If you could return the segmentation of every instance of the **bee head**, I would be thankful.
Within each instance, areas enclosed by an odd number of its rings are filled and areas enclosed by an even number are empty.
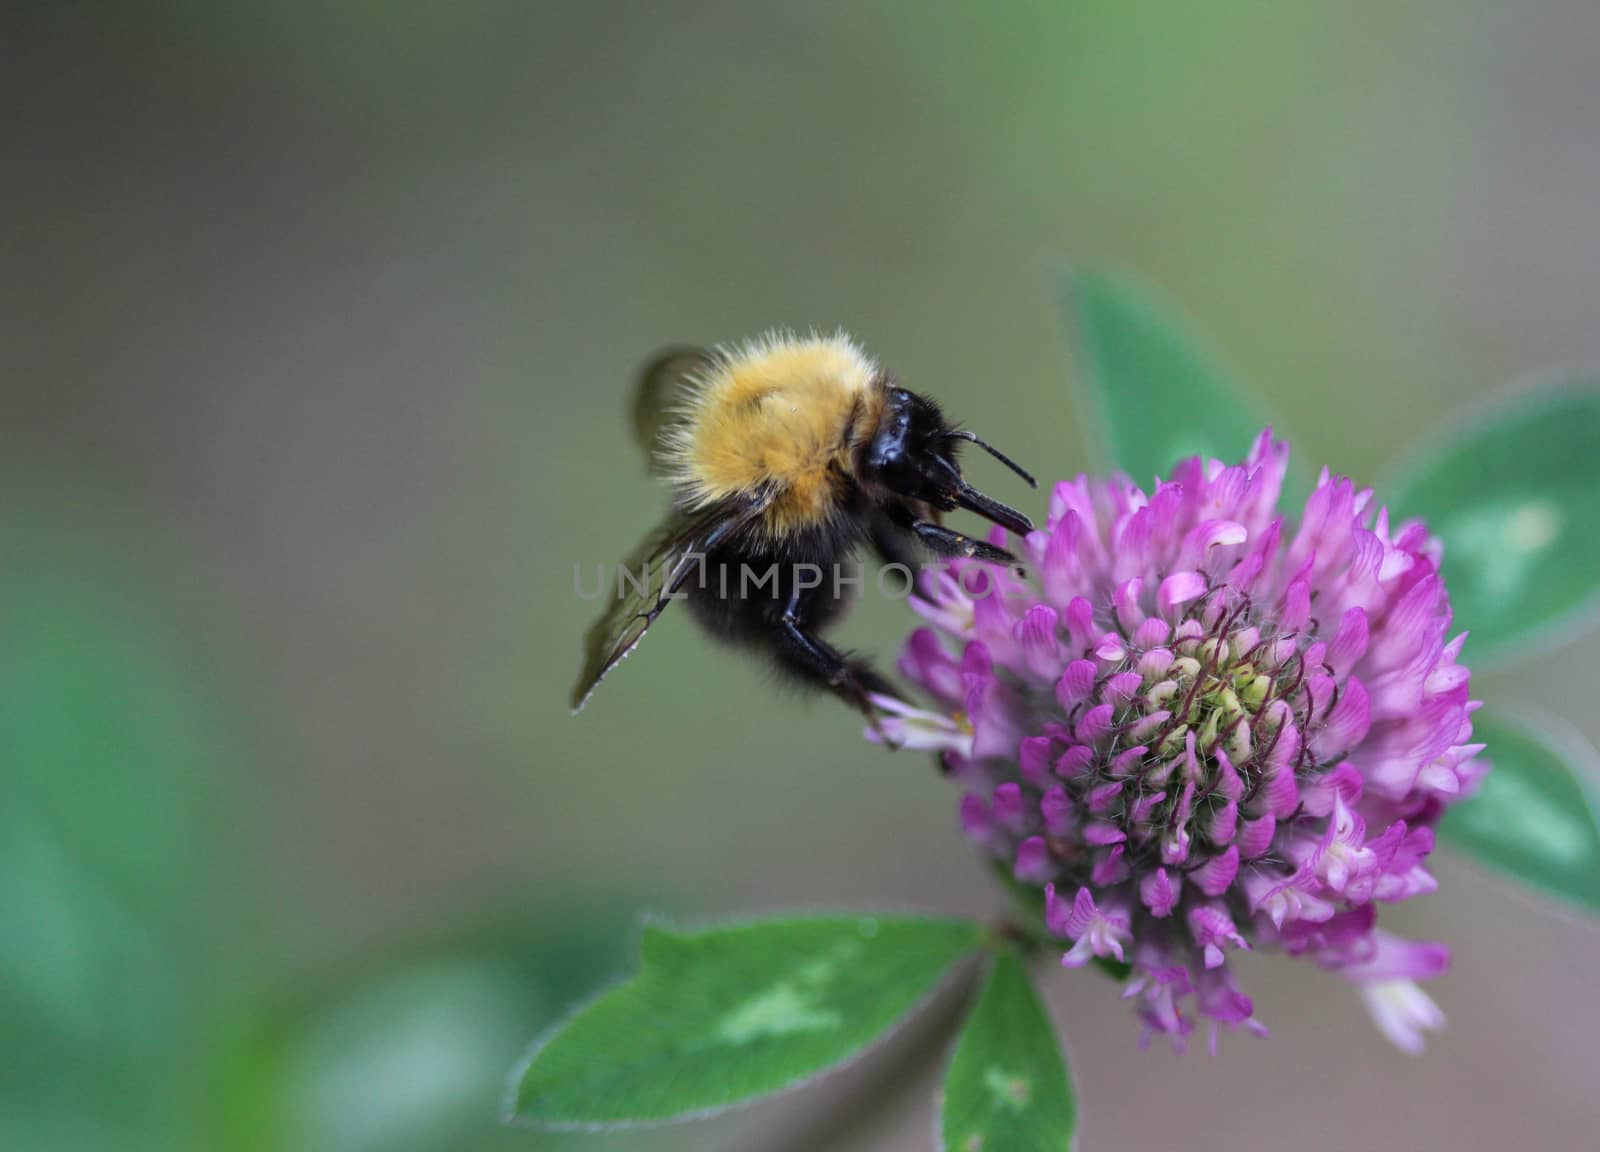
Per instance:
[[[945,512],[962,507],[1021,535],[1034,530],[1027,516],[981,493],[965,481],[956,458],[961,443],[974,443],[988,452],[1036,488],[1035,480],[1015,463],[970,432],[953,428],[932,401],[899,387],[891,386],[876,432],[864,449],[858,466],[865,480],[898,496],[919,501]]]

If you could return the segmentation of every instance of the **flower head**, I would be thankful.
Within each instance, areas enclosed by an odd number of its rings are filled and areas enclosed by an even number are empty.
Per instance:
[[[1473,787],[1486,768],[1471,740],[1469,671],[1457,662],[1464,636],[1449,637],[1450,604],[1438,570],[1439,546],[1419,521],[1392,526],[1368,491],[1326,471],[1295,522],[1277,512],[1289,448],[1264,431],[1242,465],[1186,459],[1148,495],[1123,477],[1066,481],[1054,489],[1046,527],[1025,540],[1036,587],[995,566],[959,559],[924,577],[914,605],[927,622],[908,642],[899,666],[944,712],[897,711],[893,721],[919,746],[937,749],[966,789],[960,811],[965,834],[1024,883],[1045,889],[1047,931],[1062,941],[1069,967],[1100,957],[1132,963],[1127,992],[1147,1029],[1182,1045],[1200,1017],[1212,1027],[1262,1029],[1227,968],[1232,953],[1264,946],[1312,959],[1358,985],[1382,1031],[1403,1048],[1421,1047],[1421,1030],[1442,1024],[1437,1007],[1414,983],[1446,966],[1443,946],[1408,944],[1375,929],[1377,905],[1433,890],[1426,864],[1439,814]]]

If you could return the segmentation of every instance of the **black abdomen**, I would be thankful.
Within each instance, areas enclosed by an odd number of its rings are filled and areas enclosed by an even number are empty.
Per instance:
[[[692,573],[684,587],[691,609],[702,626],[717,639],[735,643],[766,644],[781,626],[784,615],[793,604],[797,622],[806,631],[821,631],[843,616],[860,589],[860,567],[854,556],[860,539],[855,517],[841,517],[837,522],[777,540],[740,541],[710,550],[701,569]]]

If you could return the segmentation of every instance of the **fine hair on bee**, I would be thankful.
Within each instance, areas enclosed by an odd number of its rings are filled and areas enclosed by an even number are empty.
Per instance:
[[[874,719],[873,696],[899,694],[868,662],[827,644],[820,636],[849,606],[837,574],[850,568],[864,545],[886,562],[913,568],[928,555],[1018,565],[1010,550],[945,526],[944,514],[965,509],[1020,537],[1033,530],[1027,516],[977,490],[963,476],[957,453],[966,444],[984,450],[1034,488],[1035,480],[1011,459],[973,433],[949,423],[934,400],[905,389],[845,334],[801,336],[777,330],[745,344],[709,349],[674,347],[659,354],[642,369],[633,403],[634,434],[653,470],[671,485],[671,508],[664,522],[623,562],[628,571],[646,570],[649,576],[617,596],[587,633],[585,665],[572,692],[572,708],[579,710],[608,671],[633,650],[670,602],[683,598],[704,630],[718,639],[754,650],[802,684],[825,689]],[[750,572],[767,577],[752,588]]]

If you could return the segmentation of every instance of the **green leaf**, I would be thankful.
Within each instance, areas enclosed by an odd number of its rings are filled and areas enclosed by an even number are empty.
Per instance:
[[[1148,486],[1153,476],[1170,474],[1174,462],[1197,454],[1229,461],[1242,460],[1261,429],[1270,422],[1259,406],[1234,386],[1171,308],[1152,294],[1109,274],[1078,271],[1065,277],[1062,292],[1074,338],[1077,374],[1086,401],[1097,417],[1098,436],[1109,449],[1110,463],[1128,473],[1139,485]]]
[[[1484,755],[1493,765],[1474,797],[1448,810],[1441,824],[1442,837],[1472,858],[1541,892],[1592,911],[1600,911],[1600,760],[1582,735],[1555,718],[1526,717],[1514,722],[1499,714],[1479,713],[1473,717],[1474,739],[1487,744]]]
[[[1423,516],[1445,544],[1443,568],[1458,625],[1472,632],[1466,655],[1476,667],[1490,659],[1566,642],[1591,622],[1600,592],[1600,424],[1600,380],[1577,380],[1527,393],[1483,411],[1418,454],[1389,491],[1389,508],[1398,517]]]
[[[953,963],[979,946],[982,930],[970,921],[854,916],[765,920],[691,929],[648,926],[641,940],[642,969],[636,976],[584,1007],[535,1050],[517,1084],[510,1118],[557,1129],[657,1122],[713,1113],[795,1085],[860,1052],[930,994]]]
[[[946,1078],[941,1117],[942,1148],[950,1152],[1061,1152],[1073,1147],[1077,1115],[1076,1098],[1052,1025],[1029,981],[1024,965],[1015,952],[1006,948],[995,957],[984,988],[965,1026]]]

